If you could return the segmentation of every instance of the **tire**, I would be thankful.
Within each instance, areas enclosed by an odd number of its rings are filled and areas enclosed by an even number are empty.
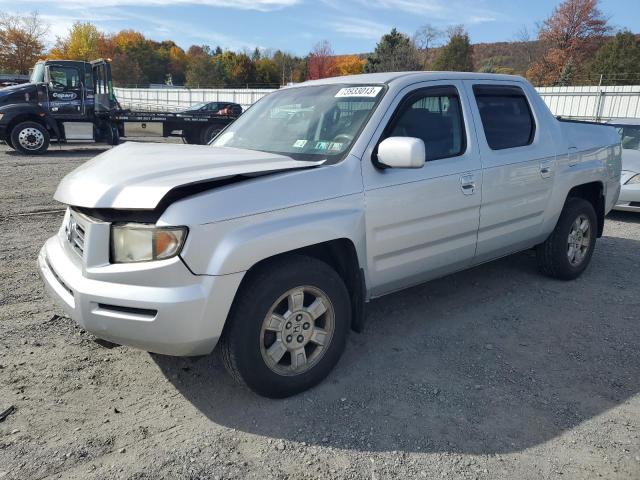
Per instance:
[[[580,276],[587,267],[594,251],[597,233],[597,218],[595,210],[591,203],[581,198],[569,198],[566,203],[554,230],[545,242],[537,246],[536,252],[539,268],[541,272],[551,277],[566,280],[571,280]]]
[[[202,137],[202,130],[204,130],[200,128],[191,130],[183,131],[183,140],[188,144],[200,144]]]
[[[35,155],[42,154],[47,151],[50,141],[50,136],[48,130],[42,125],[36,122],[30,121],[24,121],[15,126],[11,132],[11,144],[14,149],[23,154],[30,155]]]
[[[249,274],[235,300],[220,342],[222,358],[227,370],[236,381],[262,396],[273,398],[284,398],[311,388],[323,380],[335,366],[344,349],[351,318],[350,298],[346,287],[340,276],[327,264],[314,258],[298,255],[271,261]],[[278,314],[273,321],[272,311]],[[294,366],[296,357],[301,362]],[[323,338],[322,331],[328,333]],[[322,346],[315,341],[324,342]],[[325,307],[316,309],[311,306]]]
[[[211,125],[202,129],[201,136],[201,144],[205,145],[209,143],[220,131],[221,127],[217,125]]]
[[[106,142],[108,145],[115,146],[119,145],[120,141],[120,133],[116,124],[108,124],[106,127]]]

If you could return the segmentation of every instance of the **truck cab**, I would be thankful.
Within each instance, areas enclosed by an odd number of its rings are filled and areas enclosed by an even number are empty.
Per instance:
[[[107,60],[99,60],[92,62],[61,60],[44,60],[36,63],[31,73],[29,82],[0,90],[0,138],[9,145],[22,153],[31,154],[45,153],[52,138],[62,143],[69,140],[89,140],[104,141],[112,144],[117,143],[118,133],[117,126],[108,121],[108,116],[117,106],[110,80],[110,67]]]
[[[112,83],[110,62],[107,58],[89,62],[65,60],[46,60],[37,62],[32,71],[29,83],[0,89],[0,139],[22,154],[33,155],[44,154],[47,150],[52,139],[60,143],[71,141],[93,141],[117,146],[121,137],[128,133],[138,136],[181,136],[186,143],[206,144],[225,127],[241,114],[241,109],[222,114],[209,111],[193,113],[159,112],[132,112],[121,108],[115,96]]]
[[[51,294],[80,325],[100,338],[169,355],[203,355],[219,344],[227,369],[238,381],[264,396],[279,397],[295,394],[320,382],[339,360],[349,329],[362,330],[366,301],[522,250],[535,249],[541,273],[569,282],[587,269],[604,225],[604,216],[616,203],[620,190],[620,138],[611,126],[558,121],[526,79],[511,76],[448,72],[398,72],[323,79],[283,89],[264,97],[207,146],[125,144],[95,158],[64,178],[54,197],[69,208],[59,232],[46,242],[39,256],[40,271]]]

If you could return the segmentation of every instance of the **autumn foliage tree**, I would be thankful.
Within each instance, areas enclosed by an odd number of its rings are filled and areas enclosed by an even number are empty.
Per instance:
[[[13,16],[0,11],[0,70],[13,73],[26,74],[33,65],[44,53],[44,39],[48,31],[48,25],[41,18],[37,11],[25,16]]]
[[[308,77],[310,80],[326,78],[336,75],[336,60],[331,45],[328,41],[325,40],[318,43],[311,52],[308,59]]]
[[[58,38],[55,46],[50,52],[49,57],[64,59],[90,61],[103,56],[100,50],[101,46],[106,46],[104,39],[104,35],[98,30],[96,26],[88,22],[75,22],[71,28],[67,37],[62,38]]]
[[[546,53],[528,70],[527,75],[534,83],[542,85],[553,85],[570,83],[575,76],[584,73],[584,68],[610,31],[607,20],[599,8],[599,0],[564,0],[542,24],[540,28],[538,38],[546,47]]]
[[[335,74],[340,76],[358,74],[363,73],[366,61],[362,59],[356,55],[341,55],[335,57]]]

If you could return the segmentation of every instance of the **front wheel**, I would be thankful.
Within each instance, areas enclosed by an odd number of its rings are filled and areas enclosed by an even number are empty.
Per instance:
[[[593,205],[589,202],[581,198],[569,198],[566,203],[554,230],[546,241],[537,247],[537,257],[540,270],[548,276],[565,280],[576,279],[587,267],[594,251],[597,233],[597,217]]]
[[[36,122],[30,121],[25,121],[15,126],[11,133],[11,146],[22,154],[33,155],[41,154],[47,151],[50,141],[50,136],[48,130],[42,125]]]
[[[283,398],[303,391],[317,384],[325,378],[335,365],[343,352],[350,323],[350,299],[344,283],[339,275],[326,263],[306,256],[293,256],[269,262],[249,275],[235,301],[220,346],[226,368],[235,379],[260,395],[273,398]]]

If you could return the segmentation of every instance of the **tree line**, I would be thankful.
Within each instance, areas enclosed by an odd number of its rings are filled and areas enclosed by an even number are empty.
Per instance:
[[[193,87],[215,86],[219,87],[248,86],[274,87],[288,83],[333,76],[372,72],[427,70],[446,71],[473,71],[524,75],[537,86],[604,83],[611,84],[640,84],[640,36],[625,30],[616,33],[599,7],[599,0],[564,0],[538,25],[535,37],[523,28],[511,42],[474,45],[462,24],[443,31],[428,23],[410,36],[395,29],[383,35],[372,53],[359,55],[335,55],[328,40],[320,42],[304,57],[280,50],[258,49],[236,52],[206,45],[194,45],[185,50],[170,40],[160,42],[152,40],[133,30],[125,30],[112,34],[101,32],[93,23],[76,22],[65,37],[58,38],[53,48],[46,50],[44,41],[49,27],[36,12],[23,17],[0,14],[0,71],[11,73],[25,73],[39,58],[58,58],[84,60],[111,58],[114,82],[118,85],[172,84]]]

